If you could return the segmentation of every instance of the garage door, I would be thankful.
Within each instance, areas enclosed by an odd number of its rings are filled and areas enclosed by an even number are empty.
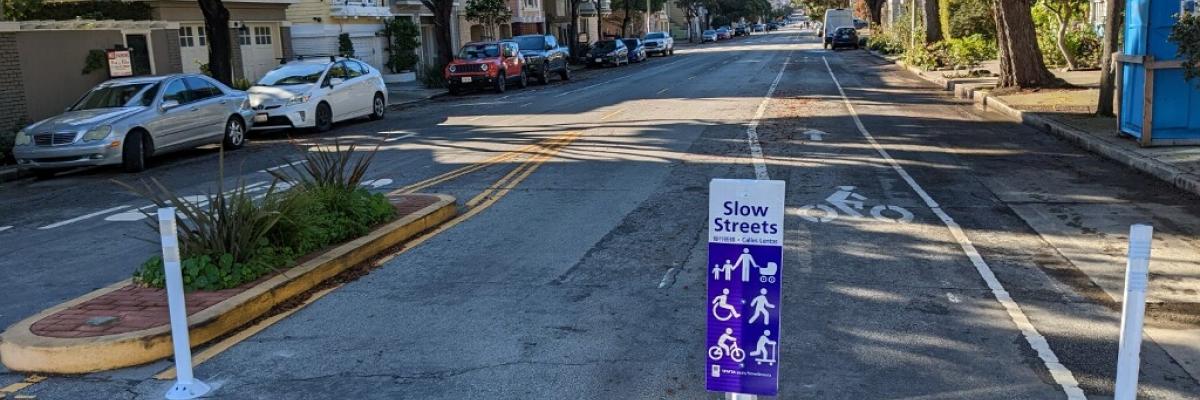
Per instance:
[[[182,68],[185,73],[201,73],[200,66],[208,63],[208,48],[207,37],[204,25],[181,25],[179,29],[180,53]]]
[[[351,41],[354,47],[355,53],[355,58],[366,62],[375,68],[384,71],[385,69],[383,65],[384,61],[383,53],[384,38],[372,36],[366,37],[352,37]]]
[[[279,63],[276,57],[275,47],[278,41],[275,27],[268,25],[247,25],[245,29],[239,30],[239,41],[245,78],[254,83]]]

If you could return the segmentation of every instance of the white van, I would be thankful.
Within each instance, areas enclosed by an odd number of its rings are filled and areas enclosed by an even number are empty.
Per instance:
[[[825,48],[829,48],[832,43],[833,34],[839,27],[848,27],[855,28],[853,13],[850,9],[843,8],[827,9],[826,11],[822,28],[823,44]]]

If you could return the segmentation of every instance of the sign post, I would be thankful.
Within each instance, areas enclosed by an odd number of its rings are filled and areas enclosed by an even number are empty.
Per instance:
[[[706,271],[708,278],[706,311],[707,315],[706,387],[709,391],[724,392],[732,399],[752,399],[754,395],[776,396],[778,392],[778,375],[779,365],[784,203],[785,185],[783,181],[715,179],[710,182],[709,207],[709,256]]]
[[[1136,399],[1139,374],[1140,358],[1144,320],[1145,303],[1153,229],[1150,225],[1136,224],[1130,227],[1128,257],[1125,284],[1125,295],[1123,305],[1116,379],[1113,399],[1120,400],[1132,400]]]
[[[158,208],[158,216],[164,263],[169,312],[177,380],[164,396],[168,400],[182,400],[200,398],[211,390],[206,383],[194,378],[186,309],[176,222],[176,211],[174,207]]]

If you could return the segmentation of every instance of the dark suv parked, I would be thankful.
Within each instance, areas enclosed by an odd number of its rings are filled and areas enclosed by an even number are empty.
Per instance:
[[[547,84],[551,73],[557,73],[562,80],[570,80],[570,70],[568,66],[568,49],[559,46],[554,35],[538,35],[528,35],[516,36],[511,40],[517,43],[521,54],[525,57],[527,72],[530,77],[537,79],[540,84]]]

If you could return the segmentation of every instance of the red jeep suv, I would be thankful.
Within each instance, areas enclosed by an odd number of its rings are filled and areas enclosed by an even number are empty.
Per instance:
[[[515,80],[519,87],[526,88],[528,81],[524,66],[525,62],[519,51],[517,43],[509,41],[497,42],[474,42],[464,45],[453,61],[446,66],[444,75],[448,83],[450,94],[457,95],[461,93],[468,87],[492,87],[498,92],[504,92],[510,80]]]

